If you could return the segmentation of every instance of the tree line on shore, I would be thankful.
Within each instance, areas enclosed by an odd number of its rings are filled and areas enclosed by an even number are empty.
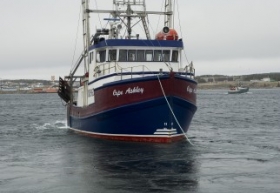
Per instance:
[[[214,82],[225,81],[243,81],[260,80],[266,78],[270,78],[271,81],[280,81],[280,73],[263,73],[261,74],[240,75],[231,76],[223,75],[206,75],[196,76],[195,78],[198,83]]]
[[[260,80],[268,77],[273,81],[280,81],[280,72],[278,73],[263,73],[259,74],[241,75],[228,76],[226,75],[204,75],[196,76],[195,78],[198,83],[214,82],[225,81],[235,81],[239,80],[241,81]],[[49,85],[53,82],[48,80],[27,79],[26,79],[18,79],[14,80],[1,80],[1,82],[9,81],[15,83],[24,83],[31,84],[33,83],[40,82],[44,85]],[[205,81],[208,79],[210,81]],[[54,81],[54,82],[58,82],[59,81]]]

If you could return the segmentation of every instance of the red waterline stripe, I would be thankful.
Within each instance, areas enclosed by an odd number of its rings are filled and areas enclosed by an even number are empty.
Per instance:
[[[100,134],[89,132],[83,131],[71,128],[68,128],[71,130],[75,132],[76,133],[91,137],[96,138],[107,139],[112,140],[125,141],[140,142],[144,142],[163,143],[169,143],[179,141],[185,139],[185,136],[182,134],[170,136],[146,136],[143,135],[141,136],[118,135]]]

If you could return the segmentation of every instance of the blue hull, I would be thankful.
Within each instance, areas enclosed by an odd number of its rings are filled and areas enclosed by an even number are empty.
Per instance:
[[[133,136],[154,135],[157,129],[168,128],[172,128],[176,129],[177,134],[181,134],[182,132],[180,128],[174,119],[174,117],[170,111],[170,110],[164,97],[156,99],[147,101],[139,103],[122,106],[118,108],[113,109],[90,116],[81,118],[77,117],[69,116],[69,126],[77,131],[82,131],[82,132],[106,135],[129,135]],[[176,97],[169,97],[168,100],[179,123],[185,132],[187,131],[191,122],[193,116],[197,108],[196,106],[189,102]]]

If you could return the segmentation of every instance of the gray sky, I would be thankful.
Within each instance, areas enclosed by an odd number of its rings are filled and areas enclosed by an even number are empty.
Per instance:
[[[175,27],[184,41],[185,50],[188,60],[194,62],[197,75],[212,74],[237,75],[259,73],[280,72],[280,0],[177,0],[180,8],[176,9],[175,22]],[[80,9],[80,0],[0,0],[0,79],[44,79],[49,80],[52,75],[56,77],[67,75],[71,69],[73,57],[75,62],[82,49],[82,31],[78,29],[78,42],[76,47],[76,38]],[[111,9],[113,0],[91,0],[90,8],[94,8],[96,1],[99,9]],[[152,36],[162,29],[162,22],[158,25],[158,15],[153,18],[149,16]],[[92,31],[100,26],[101,19],[102,25],[107,24],[102,19],[108,15],[99,15],[100,21],[97,15],[91,15],[91,25]],[[147,10],[161,10],[163,0],[147,0]],[[180,23],[178,17],[180,15]]]

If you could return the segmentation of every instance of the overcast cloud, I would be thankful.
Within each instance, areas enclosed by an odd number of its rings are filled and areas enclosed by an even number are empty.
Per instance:
[[[184,41],[185,49],[188,61],[193,61],[195,66],[197,75],[210,74],[239,75],[244,74],[280,72],[280,0],[177,0],[180,9],[176,8],[175,27],[180,34]],[[75,61],[81,52],[82,33],[79,29],[77,48],[75,46],[81,0],[49,0],[45,1],[31,0],[0,0],[0,79],[45,79],[49,80],[52,75],[59,76],[67,75],[71,69],[74,52],[76,48]],[[150,27],[153,35],[164,27],[158,21],[158,15],[154,19],[150,16]],[[147,1],[147,10],[160,10],[162,6],[162,0]],[[112,0],[96,0],[99,9],[112,9]],[[91,14],[92,30],[100,26],[99,18]],[[95,0],[91,0],[91,8],[95,7]],[[107,16],[99,15],[101,20]],[[180,22],[177,18],[180,14]],[[102,25],[107,24],[102,21]]]

